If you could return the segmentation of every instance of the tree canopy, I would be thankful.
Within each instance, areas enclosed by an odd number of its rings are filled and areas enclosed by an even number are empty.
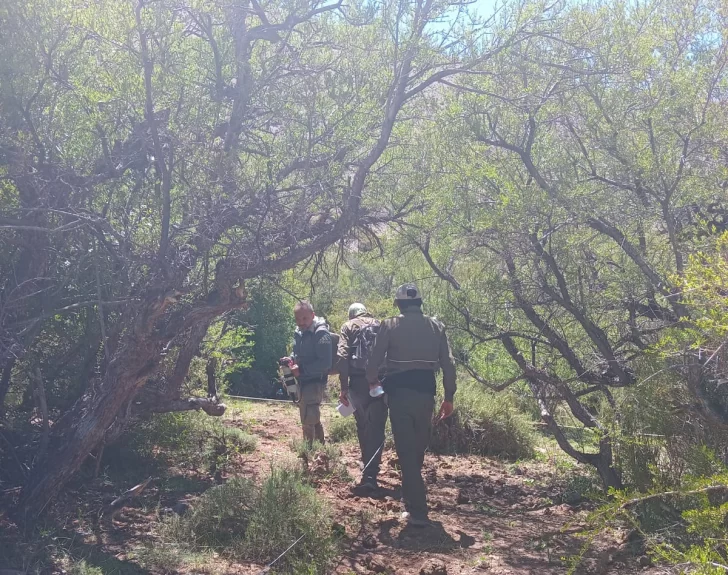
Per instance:
[[[283,326],[281,284],[291,293],[308,292],[338,322],[351,300],[368,300],[383,315],[398,281],[419,280],[431,311],[447,324],[461,370],[492,390],[524,389],[564,452],[597,470],[606,488],[623,486],[619,457],[624,391],[663,371],[688,399],[679,407],[720,428],[728,423],[723,384],[723,319],[705,309],[721,309],[724,245],[713,238],[728,229],[728,77],[726,73],[728,12],[721,0],[551,3],[529,0],[506,3],[487,16],[456,0],[301,2],[161,0],[105,0],[79,5],[65,1],[7,0],[0,9],[0,334],[0,410],[19,444],[30,436],[31,454],[10,480],[24,484],[19,508],[35,518],[91,454],[117,438],[134,422],[160,412],[199,409],[218,416],[225,409],[212,384],[204,398],[187,384],[190,365],[203,353],[212,373],[224,366],[220,354],[243,347],[248,334],[228,330],[247,323],[263,360],[271,363],[278,345],[255,326]],[[595,449],[574,445],[562,428],[563,413],[597,435]]]

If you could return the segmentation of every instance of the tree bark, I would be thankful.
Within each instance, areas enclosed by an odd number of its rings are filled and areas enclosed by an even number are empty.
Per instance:
[[[6,360],[0,379],[0,417],[4,417],[5,401],[10,386],[12,371],[16,362],[16,358],[12,357]]]
[[[217,360],[214,357],[210,357],[206,365],[207,387],[207,394],[208,398],[217,398],[216,377]]]

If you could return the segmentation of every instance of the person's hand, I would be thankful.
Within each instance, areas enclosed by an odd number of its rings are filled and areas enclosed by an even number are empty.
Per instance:
[[[437,423],[451,416],[453,412],[454,407],[452,402],[448,401],[443,401],[436,420]]]
[[[349,406],[349,400],[346,394],[342,391],[339,396],[339,400],[343,405],[348,406]]]

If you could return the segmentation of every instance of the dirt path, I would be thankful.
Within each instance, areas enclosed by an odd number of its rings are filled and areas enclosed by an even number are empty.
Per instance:
[[[433,527],[426,529],[403,528],[400,522],[399,475],[394,451],[389,447],[384,454],[380,482],[383,494],[378,498],[353,497],[349,490],[351,483],[335,476],[320,480],[317,488],[331,503],[338,522],[346,528],[347,542],[335,574],[393,573],[398,575],[443,574],[449,575],[474,573],[507,574],[563,574],[568,572],[568,558],[577,555],[586,541],[578,536],[588,512],[585,505],[560,504],[561,489],[554,470],[542,463],[506,464],[496,460],[478,457],[426,455],[425,470]],[[266,471],[271,463],[290,456],[290,440],[300,434],[296,409],[278,404],[258,404],[245,410],[248,417],[232,416],[231,424],[246,422],[248,428],[259,437],[258,450],[245,458],[244,468],[253,476]],[[573,573],[599,575],[639,573],[654,575],[667,572],[655,567],[641,567],[639,560],[622,543],[625,535],[618,533],[595,542]],[[343,462],[351,478],[359,478],[358,450],[353,443],[342,443]],[[338,416],[331,408],[324,411],[324,426]]]

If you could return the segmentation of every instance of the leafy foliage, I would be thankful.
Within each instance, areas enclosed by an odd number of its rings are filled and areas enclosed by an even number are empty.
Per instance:
[[[430,447],[436,453],[467,453],[501,457],[515,460],[528,458],[534,455],[535,437],[529,419],[517,411],[508,396],[494,394],[485,390],[481,384],[467,380],[458,386],[456,411],[452,418],[435,426]]]

